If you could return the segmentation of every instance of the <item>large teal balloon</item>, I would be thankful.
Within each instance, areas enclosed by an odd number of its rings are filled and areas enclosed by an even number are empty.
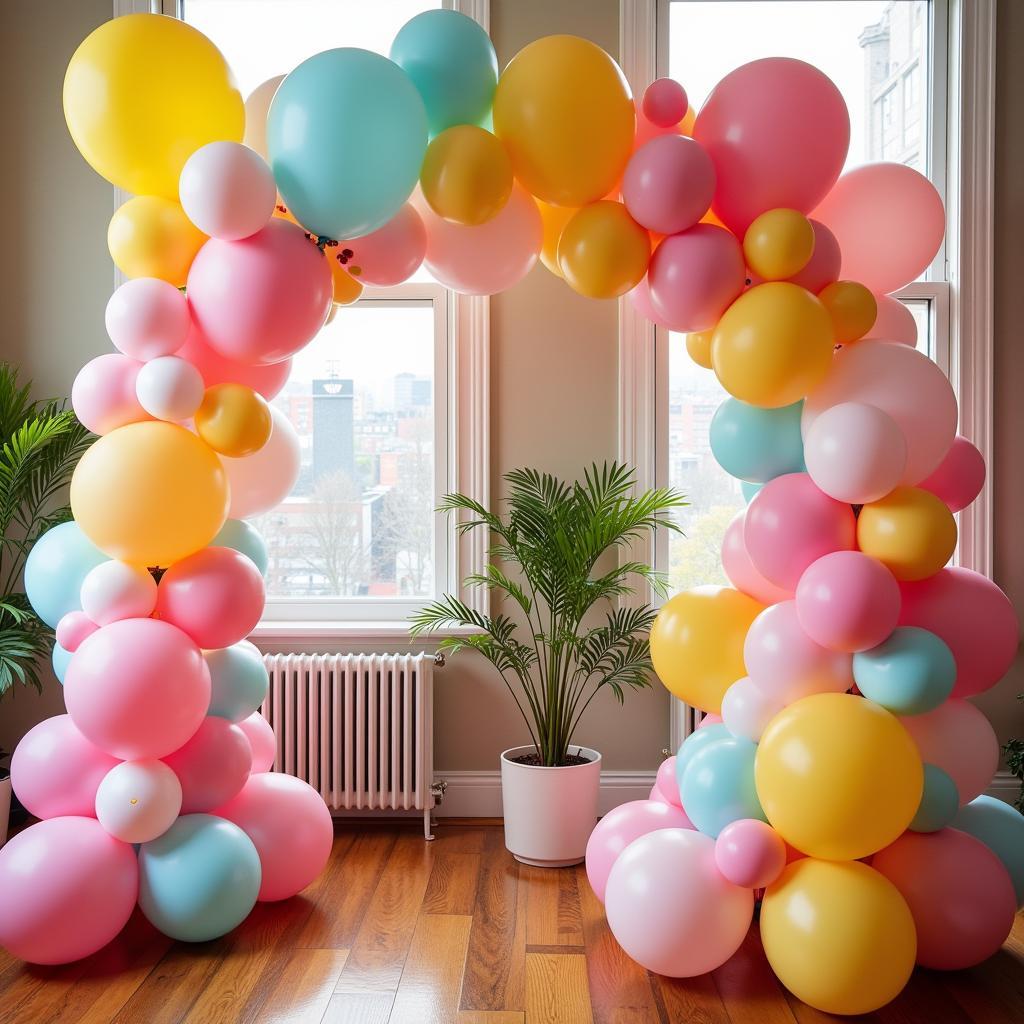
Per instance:
[[[211,698],[208,715],[223,718],[236,723],[248,717],[259,708],[266,698],[268,690],[268,675],[259,650],[246,640],[230,647],[202,652],[211,676]]]
[[[777,409],[762,408],[745,403],[735,398],[728,398],[718,408],[710,424],[709,438],[713,456],[727,473],[742,480],[763,483],[781,475],[804,471],[803,447],[800,423],[803,403],[799,402]]]
[[[764,485],[761,483],[757,483],[745,481],[741,481],[741,490],[744,500],[748,505]]]
[[[267,141],[273,172],[282,197],[299,222],[311,232],[333,239],[350,239],[372,232],[390,220],[412,193],[418,179],[427,143],[427,118],[421,95],[401,68],[383,56],[356,47],[326,50],[304,61],[286,77],[274,97],[268,114]]]
[[[708,745],[718,740],[730,738],[732,734],[723,723],[715,723],[698,729],[685,738],[676,755],[675,770],[677,787],[681,788],[683,777],[690,762],[696,755]]]
[[[210,543],[210,546],[218,546],[231,548],[245,555],[255,564],[261,575],[266,576],[269,560],[266,544],[261,535],[248,521],[236,519],[227,519],[221,529]]]
[[[756,792],[754,767],[757,745],[746,738],[731,736],[706,744],[690,761],[683,774],[680,793],[683,808],[698,831],[716,838],[725,826],[736,820],[752,818],[767,821]]]
[[[1019,908],[1024,906],[1024,816],[1008,803],[986,795],[981,795],[960,809],[952,823],[952,827],[968,833],[981,841],[993,851],[1006,867],[1014,886]]]
[[[54,527],[41,536],[30,551],[24,570],[25,589],[29,601],[39,618],[54,629],[66,612],[81,610],[80,591],[84,578],[92,568],[110,559],[89,540],[73,520]]]
[[[853,677],[863,695],[896,715],[915,715],[934,710],[950,696],[956,680],[956,661],[948,645],[934,633],[917,627],[901,626],[877,647],[853,655]]]
[[[71,661],[73,654],[58,644],[54,643],[51,659],[53,670],[56,677],[60,684],[64,685],[66,673]]]
[[[498,79],[498,63],[490,38],[481,26],[469,17],[455,11],[439,9],[424,12],[414,17],[401,28],[392,45],[389,56],[408,74],[425,102],[430,134],[435,135],[454,125],[463,124],[486,125]]]

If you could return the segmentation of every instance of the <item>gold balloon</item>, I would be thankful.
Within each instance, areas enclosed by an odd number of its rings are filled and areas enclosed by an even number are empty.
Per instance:
[[[856,341],[868,333],[874,325],[877,315],[877,302],[873,294],[862,284],[852,281],[836,281],[826,286],[818,295],[829,314],[833,324],[836,343],[846,344]]]
[[[463,225],[479,225],[493,218],[506,204],[511,194],[513,183],[512,164],[500,141],[485,129],[472,125],[457,125],[442,132],[430,142],[422,166],[420,182],[424,197],[433,210],[444,219]]]
[[[706,369],[712,369],[711,350],[712,330],[702,332],[690,333],[686,335],[686,349],[692,360],[698,365]]]
[[[762,213],[751,224],[743,237],[743,249],[748,268],[766,281],[781,280],[794,276],[806,266],[813,254],[815,242],[814,230],[808,218],[798,211],[785,208],[779,208]]]
[[[574,207],[556,206],[539,201],[536,204],[540,212],[543,226],[543,240],[540,254],[540,259],[544,266],[553,274],[560,278],[564,277],[558,265],[557,254],[557,247],[564,228],[578,211]]]
[[[622,203],[606,200],[590,204],[577,212],[564,227],[557,247],[558,263],[564,279],[578,293],[591,298],[612,298],[624,294],[636,286],[646,273],[651,253],[650,237],[646,230],[633,220]]]
[[[957,540],[957,528],[955,518],[947,505],[933,493],[916,487],[898,487],[886,496],[863,506],[857,521],[857,542],[860,550],[886,565],[897,579],[903,581],[916,581],[932,576],[945,566],[954,553]]]
[[[127,201],[114,213],[108,228],[108,248],[115,264],[128,278],[155,277],[180,287],[185,285],[191,264],[207,238],[188,218],[178,202],[155,196],[137,196]]]
[[[270,408],[265,399],[251,388],[239,383],[223,383],[206,389],[202,403],[194,418],[197,434],[216,452],[234,458],[246,457],[261,449],[270,437],[273,423]]]

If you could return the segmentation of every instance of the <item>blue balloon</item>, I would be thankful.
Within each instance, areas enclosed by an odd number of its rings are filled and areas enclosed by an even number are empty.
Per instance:
[[[423,12],[413,18],[400,29],[391,47],[390,56],[407,74],[418,90],[425,104],[430,134],[435,135],[452,126],[462,124],[486,125],[498,79],[498,64],[494,48],[486,31],[473,19],[452,10],[437,9]]]
[[[92,568],[110,559],[95,546],[72,520],[54,527],[41,536],[30,551],[24,568],[25,590],[29,601],[39,618],[53,629],[66,612],[81,610],[80,591],[84,578]]]
[[[747,481],[741,481],[741,491],[745,501],[748,505],[764,485],[760,483],[755,483]]]
[[[269,678],[259,650],[251,643],[243,641],[230,647],[202,652],[211,676],[211,700],[207,715],[224,718],[233,722],[240,722],[258,709],[265,699],[268,691]]]
[[[930,763],[924,763],[924,784],[922,797],[917,811],[908,828],[916,832],[934,832],[946,827],[952,822],[957,813],[959,805],[959,795],[955,782],[944,770]]]
[[[73,654],[55,642],[51,656],[51,660],[54,673],[61,685],[64,685],[66,673],[71,661]]]
[[[255,904],[261,884],[261,865],[255,846],[242,829],[227,820],[209,814],[188,814],[178,818],[168,830],[156,839],[142,844],[138,854],[140,874],[139,905],[147,919],[161,932],[180,941],[197,942],[210,940],[227,933],[243,921]]]
[[[409,197],[417,183],[427,143],[427,118],[421,96],[406,74],[389,59],[358,48],[329,49],[306,60],[287,76],[275,95],[268,114],[267,139],[270,160],[279,191],[299,222],[313,233],[335,240],[351,239],[372,232],[390,220]]]
[[[269,564],[269,558],[266,545],[261,535],[251,524],[244,520],[228,519],[209,545],[231,548],[245,555],[255,564],[261,575],[266,576]]]
[[[993,851],[1006,867],[1015,888],[1018,908],[1024,907],[1024,816],[1008,803],[986,795],[981,795],[960,809],[952,823],[953,827],[970,834],[981,841]]]
[[[683,777],[688,766],[693,757],[707,745],[721,739],[728,739],[732,734],[723,723],[715,723],[695,731],[685,738],[676,755],[675,770],[677,785],[681,789]]]
[[[722,468],[732,476],[751,482],[764,483],[781,475],[804,471],[803,448],[801,425],[802,401],[780,408],[762,408],[747,404],[735,398],[727,398],[717,409],[710,424],[709,439],[713,455]]]
[[[853,656],[853,678],[863,695],[897,715],[917,715],[936,709],[951,695],[956,679],[956,662],[948,645],[934,633],[917,627],[898,627],[882,644]]]
[[[683,808],[698,831],[716,838],[725,826],[736,820],[753,818],[767,821],[756,792],[754,767],[757,744],[743,737],[730,736],[707,744],[690,761],[683,775],[680,792]]]

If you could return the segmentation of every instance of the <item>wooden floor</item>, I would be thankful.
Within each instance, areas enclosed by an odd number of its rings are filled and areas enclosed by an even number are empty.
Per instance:
[[[119,939],[89,960],[59,968],[28,967],[0,953],[0,1024],[106,1024],[230,1024],[237,1021],[342,1024],[654,1024],[809,1024],[834,1019],[794,1000],[776,982],[762,954],[755,926],[738,955],[711,975],[679,982],[652,976],[626,957],[608,931],[601,906],[590,891],[583,869],[547,870],[519,866],[504,849],[500,826],[441,823],[434,843],[425,843],[415,826],[340,826],[329,868],[303,895],[279,904],[260,904],[239,930],[215,942],[189,946],[171,942],[158,933],[137,913]],[[1020,1024],[1024,1019],[1024,920],[1020,919],[1002,952],[981,967],[951,975],[918,970],[902,996],[870,1019],[891,1024]]]

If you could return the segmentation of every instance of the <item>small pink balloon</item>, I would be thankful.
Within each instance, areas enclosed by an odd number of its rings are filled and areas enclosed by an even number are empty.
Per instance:
[[[644,91],[642,101],[642,113],[652,124],[665,128],[675,127],[685,116],[688,109],[688,98],[685,90],[681,84],[670,78],[665,77],[654,80]]]
[[[721,724],[723,720],[719,714],[715,713],[705,713],[702,717],[700,721],[696,726],[697,730],[716,724]]]
[[[108,353],[92,359],[81,368],[74,380],[71,395],[72,406],[79,421],[93,433],[103,435],[127,424],[152,419],[139,403],[136,393],[136,381],[139,371],[144,364],[121,353]]]
[[[814,249],[810,260],[801,271],[789,279],[793,283],[797,284],[816,294],[828,285],[839,280],[841,261],[841,254],[838,243],[832,232],[818,221],[811,219],[814,238]]]
[[[271,406],[273,426],[270,438],[256,453],[244,458],[221,457],[230,487],[229,518],[242,519],[261,515],[276,507],[289,495],[297,480],[301,469],[301,447],[297,432],[283,412],[275,406]]]
[[[661,791],[657,783],[652,787],[648,796],[648,800],[661,805],[670,806],[674,806]]]
[[[958,435],[938,468],[917,486],[936,495],[955,513],[965,508],[975,500],[983,488],[986,476],[986,468],[984,459],[979,450],[963,436]]]
[[[249,740],[252,753],[252,774],[270,772],[277,755],[277,742],[272,727],[258,710],[237,724]]]
[[[17,745],[11,763],[11,782],[14,793],[29,812],[37,818],[46,819],[70,815],[79,816],[94,816],[96,791],[107,772],[119,763],[118,759],[106,753],[87,740],[73,723],[69,715],[64,714],[47,719],[33,727]]]
[[[252,749],[245,732],[225,719],[211,716],[205,718],[194,735],[179,750],[161,759],[177,775],[182,791],[181,814],[211,811],[230,800],[242,789],[248,779],[252,765]]]
[[[906,345],[912,348],[916,347],[918,334],[916,322],[912,312],[904,303],[889,295],[875,294],[877,310],[875,323],[861,341],[869,341],[876,340]]]
[[[735,236],[725,229],[709,224],[697,224],[683,232],[667,237],[656,248],[651,259],[647,277],[651,303],[660,321],[677,331],[698,332],[714,327],[724,312],[745,288],[745,265],[740,245]]]
[[[667,327],[662,321],[652,305],[647,277],[645,276],[627,295],[634,309],[646,319],[660,326]]]
[[[739,590],[747,594],[763,604],[769,605],[793,598],[793,591],[777,586],[766,579],[754,566],[747,551],[743,537],[746,510],[741,510],[732,520],[726,530],[723,539],[721,556],[723,568],[730,582]]]
[[[129,357],[143,361],[174,354],[184,343],[192,326],[187,301],[183,293],[168,282],[154,278],[136,278],[118,286],[108,302],[105,314],[106,330],[116,348]]]
[[[55,632],[55,638],[58,645],[69,652],[74,653],[85,639],[98,629],[99,625],[88,617],[83,611],[72,611],[65,614],[57,624]]]
[[[708,211],[714,193],[715,171],[710,158],[700,144],[685,136],[669,134],[651,140],[634,153],[627,164],[622,184],[622,196],[630,215],[646,229],[670,236],[691,227]]]
[[[270,400],[280,392],[289,378],[292,359],[287,359],[271,364],[249,364],[229,359],[217,352],[207,344],[201,332],[194,325],[184,345],[176,354],[189,362],[198,369],[207,388],[223,383],[238,383],[246,385]]]
[[[411,203],[405,203],[394,217],[379,229],[367,235],[339,243],[340,247],[352,249],[353,254],[348,264],[350,271],[361,283],[379,286],[394,286],[407,280],[418,270],[426,255],[427,233],[421,217]]]
[[[656,787],[665,797],[668,803],[681,809],[682,804],[675,772],[676,757],[672,755],[661,762],[658,769],[656,779]]]
[[[786,843],[768,823],[755,819],[740,819],[725,826],[717,837],[715,845],[715,860],[719,871],[732,884],[745,888],[757,889],[769,886],[779,877],[787,862]]]
[[[251,776],[237,796],[216,811],[218,815],[235,823],[249,836],[258,852],[262,869],[262,879],[258,899],[265,902],[286,899],[300,892],[320,874],[329,858],[333,842],[333,821],[324,800],[312,787],[297,778],[279,773],[264,773]]]
[[[137,861],[132,847],[111,837],[93,817],[66,816],[39,822],[13,837],[0,852],[0,944],[15,957],[36,964],[62,964],[81,959],[101,949],[119,933],[131,916],[137,899],[139,879]]]

